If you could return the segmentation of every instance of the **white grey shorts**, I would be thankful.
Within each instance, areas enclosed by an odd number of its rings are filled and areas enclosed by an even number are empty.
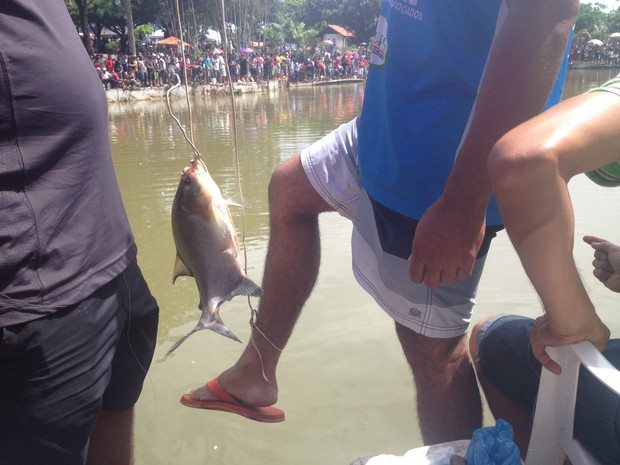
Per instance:
[[[407,255],[403,254],[397,255],[385,252],[384,230],[391,228],[374,210],[371,200],[360,184],[357,172],[357,141],[356,120],[345,124],[301,152],[301,162],[311,184],[324,200],[343,216],[353,221],[352,245],[353,271],[358,282],[394,320],[418,333],[429,337],[440,338],[456,337],[465,334],[472,316],[476,293],[492,233],[487,242],[485,251],[476,261],[471,279],[460,281],[451,286],[441,286],[434,289],[412,282],[409,277]],[[409,252],[414,229],[409,233],[401,231],[400,224],[393,229],[396,236],[406,239]],[[381,228],[377,228],[377,221],[381,221]],[[414,224],[415,220],[405,219]]]

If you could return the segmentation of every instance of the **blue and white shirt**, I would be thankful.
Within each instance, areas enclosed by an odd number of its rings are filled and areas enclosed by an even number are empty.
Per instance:
[[[503,0],[384,0],[375,39],[371,46],[370,72],[367,80],[363,107],[359,123],[359,158],[361,182],[369,195],[387,207],[412,218],[419,219],[427,208],[441,195],[469,121],[493,42],[503,23],[507,10]],[[487,212],[487,225],[495,225],[503,222],[493,199]],[[558,103],[566,67],[564,63],[550,102]]]

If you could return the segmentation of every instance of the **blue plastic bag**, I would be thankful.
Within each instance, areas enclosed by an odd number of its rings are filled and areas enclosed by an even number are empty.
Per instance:
[[[514,436],[512,426],[503,419],[499,419],[494,427],[486,427],[475,430],[464,458],[468,465],[521,465],[521,461],[518,448],[513,440]]]

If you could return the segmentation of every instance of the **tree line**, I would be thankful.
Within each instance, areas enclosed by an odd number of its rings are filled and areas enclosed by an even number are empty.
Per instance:
[[[184,40],[193,44],[204,44],[207,29],[223,32],[225,26],[230,45],[236,48],[251,46],[252,42],[263,42],[265,46],[277,50],[285,44],[294,47],[305,47],[311,44],[317,33],[327,24],[337,24],[355,33],[357,42],[368,42],[374,33],[382,0],[132,0],[65,0],[77,29],[81,32],[84,43],[90,53],[113,51],[105,50],[106,46],[127,53],[135,53],[135,45],[131,44],[133,34],[138,45],[152,32],[152,25],[156,25],[165,31],[166,36],[180,37],[182,32]],[[117,36],[110,41],[105,39],[102,34],[107,29]]]
[[[276,51],[285,45],[296,48],[311,46],[320,30],[328,24],[336,24],[344,27],[355,34],[357,42],[369,42],[374,34],[382,0],[65,0],[77,28],[82,34],[84,43],[90,53],[117,51],[136,54],[136,41],[139,45],[152,31],[152,25],[156,24],[165,31],[166,36],[182,36],[188,42],[199,45],[204,43],[208,28],[222,33],[225,27],[230,46],[238,49],[259,42]],[[605,40],[611,32],[620,32],[620,10],[606,12],[604,4],[581,4],[575,31],[577,37]],[[101,34],[106,29],[113,32],[117,37],[106,41]]]
[[[620,10],[614,10],[607,12],[604,5],[599,3],[588,4],[582,3],[580,8],[575,27],[575,37],[588,40],[593,39],[597,39],[607,41],[609,34],[616,32],[620,32]]]

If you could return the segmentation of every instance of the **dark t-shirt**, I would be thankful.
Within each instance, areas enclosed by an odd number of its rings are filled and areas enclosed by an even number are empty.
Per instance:
[[[1,0],[0,5],[0,327],[31,320],[80,301],[119,274],[135,256],[135,246],[121,198],[112,163],[108,136],[107,105],[103,87],[72,23],[63,0]]]

